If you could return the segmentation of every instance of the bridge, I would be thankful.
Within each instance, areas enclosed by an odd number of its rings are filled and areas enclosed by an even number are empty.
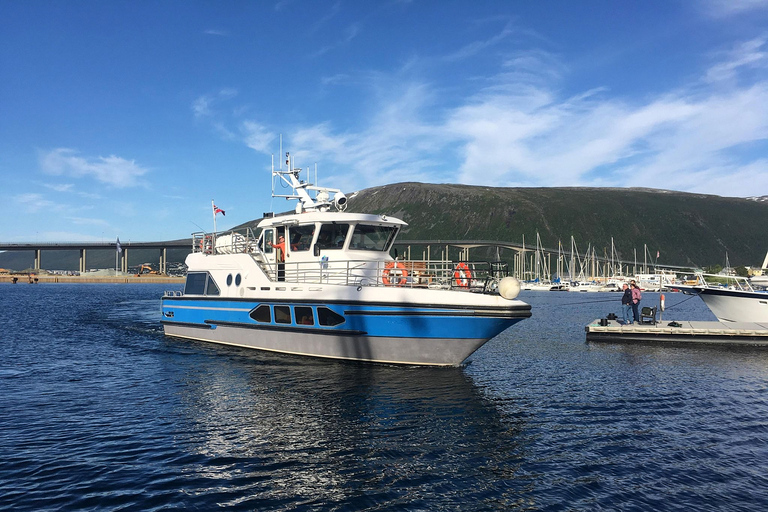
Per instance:
[[[638,271],[648,273],[648,267],[655,267],[654,263],[634,262],[597,256],[593,251],[591,255],[585,254],[568,255],[561,251],[506,241],[478,240],[397,240],[394,245],[402,251],[402,256],[408,259],[448,259],[449,250],[458,251],[458,260],[470,261],[470,249],[488,248],[495,249],[497,261],[501,250],[511,250],[514,254],[512,274],[524,280],[549,274],[565,275],[569,273],[567,267],[576,266],[572,271],[574,276],[580,273],[593,276],[601,273],[600,266],[604,275],[615,272],[615,266],[626,269],[634,274]],[[87,269],[86,257],[89,250],[117,250],[116,242],[56,242],[38,243],[24,242],[22,243],[0,243],[0,251],[34,251],[34,270],[41,270],[42,251],[47,250],[76,250],[80,252],[79,270],[84,273]],[[120,242],[119,267],[122,272],[128,272],[128,256],[131,249],[157,249],[159,253],[159,272],[163,274],[167,273],[167,249],[182,248],[192,251],[192,239],[154,242]],[[422,254],[412,253],[412,249],[422,250]],[[665,265],[665,268],[687,268]],[[439,254],[431,254],[435,247]],[[554,255],[556,264],[551,264]]]
[[[80,253],[79,270],[82,274],[88,269],[86,259],[88,250],[101,250],[110,249],[117,252],[117,242],[54,242],[40,243],[22,242],[20,243],[0,243],[0,251],[34,251],[34,270],[41,271],[42,251],[47,250],[76,250]],[[128,272],[128,262],[129,252],[133,249],[159,249],[159,273],[167,274],[167,249],[172,248],[183,248],[191,250],[191,239],[173,241],[153,242],[120,242],[121,250],[119,257],[119,267],[122,272]]]

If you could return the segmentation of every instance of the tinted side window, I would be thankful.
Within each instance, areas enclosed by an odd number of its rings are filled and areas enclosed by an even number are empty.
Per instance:
[[[207,277],[207,282],[206,295],[209,295],[218,296],[220,293],[219,289],[212,277],[211,277],[209,273]]]
[[[185,294],[204,295],[205,293],[205,287],[207,275],[207,272],[191,272],[187,274],[185,287],[184,292]]]
[[[341,324],[345,321],[344,317],[340,315],[328,308],[320,305],[317,309],[318,324],[324,326],[333,326]]]
[[[275,320],[276,323],[289,324],[291,323],[291,314],[289,306],[274,306],[274,310]]]
[[[317,245],[322,249],[340,249],[343,247],[349,228],[349,224],[337,224],[325,224],[321,226],[317,241]]]
[[[313,311],[311,307],[303,306],[296,306],[294,309],[295,316],[297,324],[304,325],[314,325],[314,320]]]
[[[269,305],[260,305],[250,313],[250,317],[254,320],[258,322],[269,323],[271,322],[271,313]]]

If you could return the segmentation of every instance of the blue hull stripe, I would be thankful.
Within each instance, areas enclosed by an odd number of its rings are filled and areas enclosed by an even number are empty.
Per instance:
[[[395,338],[474,339],[490,339],[514,324],[530,315],[529,311],[499,310],[482,312],[470,307],[452,310],[443,305],[438,309],[406,307],[402,305],[386,308],[367,305],[363,307],[348,303],[313,302],[312,305],[321,304],[346,318],[344,322],[335,326],[308,326],[295,322],[288,324],[269,322],[257,322],[249,316],[250,310],[240,301],[220,300],[194,301],[192,307],[177,300],[163,302],[164,322],[174,325],[186,325],[204,328],[213,328],[217,325],[276,331]],[[287,301],[263,302],[251,299],[248,305],[254,308],[260,305],[286,305]],[[308,302],[295,301],[289,304],[308,306]]]

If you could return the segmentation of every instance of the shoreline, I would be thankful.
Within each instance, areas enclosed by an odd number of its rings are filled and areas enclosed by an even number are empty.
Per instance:
[[[129,284],[140,283],[151,284],[174,283],[185,283],[185,277],[153,276],[148,276],[136,277],[132,275],[122,276],[95,276],[91,277],[85,276],[45,275],[25,275],[0,275],[0,283],[6,283],[13,284],[13,279],[16,278],[19,285],[48,283],[78,283],[85,284],[89,283],[120,284]]]

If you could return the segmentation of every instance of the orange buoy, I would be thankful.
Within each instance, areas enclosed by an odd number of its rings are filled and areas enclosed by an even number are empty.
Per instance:
[[[389,261],[386,265],[382,275],[382,282],[387,286],[395,285],[400,286],[404,285],[407,281],[408,272],[402,262]],[[393,278],[390,280],[390,275]]]
[[[472,274],[470,269],[468,265],[464,262],[460,262],[456,267],[454,272],[454,276],[457,286],[465,288],[469,287],[472,278]]]

